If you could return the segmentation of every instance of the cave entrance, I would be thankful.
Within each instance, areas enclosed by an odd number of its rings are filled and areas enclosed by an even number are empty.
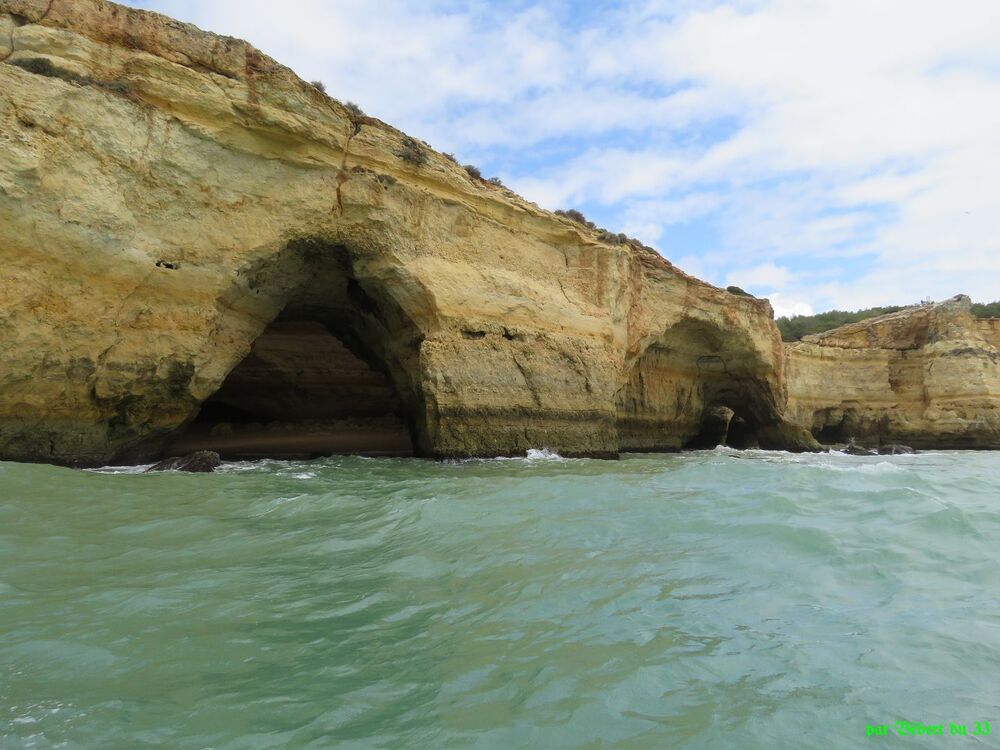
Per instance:
[[[412,455],[413,447],[402,400],[388,377],[367,364],[318,321],[282,318],[271,323],[254,343],[251,353],[230,373],[219,390],[204,403],[198,415],[168,452],[180,455],[198,450],[214,450],[226,459],[274,458],[309,458],[337,454],[386,455]]]
[[[227,305],[249,304],[280,309],[253,342],[250,352],[230,371],[216,391],[202,403],[199,411],[166,448],[165,455],[180,455],[199,450],[214,450],[226,459],[303,459],[339,454],[413,456],[417,439],[415,414],[419,411],[412,377],[422,336],[382,283],[357,279],[349,251],[342,246],[306,240],[289,246],[279,257],[244,274],[245,282]]]
[[[819,409],[813,413],[811,429],[812,434],[820,444],[826,445],[843,444],[858,440],[879,443],[885,438],[886,422],[868,417],[856,402],[846,401],[836,406]]]
[[[814,436],[822,445],[831,445],[846,442],[843,426],[843,422],[835,424],[827,424],[814,431]]]
[[[727,388],[728,394],[724,396],[715,395],[708,398],[704,407],[695,433],[682,446],[682,450],[707,450],[721,445],[738,449],[756,448],[760,446],[759,433],[761,424],[759,418],[743,399]],[[706,389],[710,391],[713,384],[708,383]]]
[[[744,338],[707,321],[685,320],[674,325],[649,344],[633,366],[630,378],[618,395],[618,425],[622,451],[667,451],[709,449],[721,444],[740,449],[755,447],[781,447],[782,437],[776,427],[780,421],[769,364],[764,355]]]

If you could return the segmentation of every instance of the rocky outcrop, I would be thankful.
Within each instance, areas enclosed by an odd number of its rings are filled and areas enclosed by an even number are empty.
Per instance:
[[[945,302],[913,308],[848,325],[821,334],[803,337],[802,341],[787,346],[789,395],[788,412],[796,421],[807,426],[821,442],[838,443],[853,439],[864,445],[899,443],[920,448],[1000,448],[1000,355],[992,323],[972,318],[970,298],[959,296]]]
[[[858,323],[783,348],[768,301],[720,290],[685,274],[638,242],[623,242],[530,204],[511,192],[470,175],[426,144],[346,108],[244,42],[208,33],[162,16],[97,0],[0,0],[0,458],[82,464],[149,460],[169,454],[211,449],[226,456],[313,455],[335,452],[492,457],[544,446],[567,455],[615,456],[621,450],[673,450],[717,444],[810,450],[823,442],[903,443],[920,447],[1000,447],[997,321],[972,321],[965,298]]]
[[[221,458],[218,453],[211,451],[197,451],[192,454],[167,458],[146,469],[145,473],[165,471],[177,471],[193,473],[208,473],[212,472],[221,465]]]
[[[920,447],[1000,447],[998,321],[972,321],[965,297],[852,325],[783,348],[767,301],[728,293],[690,277],[640,243],[616,241],[468,174],[444,155],[377,120],[352,112],[245,43],[149,13],[97,0],[0,0],[0,458],[88,465],[209,449],[234,457],[352,452],[489,457],[544,446],[568,455],[614,456],[623,450],[672,450],[716,444],[807,449],[823,442],[903,443]]]
[[[980,334],[984,340],[1000,352],[1000,318],[985,318],[976,320],[976,324]]]
[[[675,450],[718,433],[720,408],[734,412],[724,432],[736,444],[800,449],[816,446],[810,434],[784,417],[787,393],[782,346],[768,302],[725,292],[688,276],[639,243],[616,243],[467,173],[443,155],[381,122],[352,112],[242,41],[218,36],[158,15],[97,0],[0,0],[0,458],[86,464],[148,459],[193,448],[279,454],[369,448],[431,456],[492,456],[544,446],[568,455],[615,456],[621,450]]]

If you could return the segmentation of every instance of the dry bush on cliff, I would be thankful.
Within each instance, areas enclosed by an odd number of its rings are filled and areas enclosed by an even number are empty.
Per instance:
[[[567,210],[555,210],[555,214],[569,219],[589,228],[593,229],[597,229],[596,224],[588,220],[583,213],[575,209],[569,209]]]
[[[617,233],[617,234],[605,229],[600,229],[598,234],[599,239],[609,244],[616,245],[621,245],[625,244],[629,241],[629,237],[624,233]]]
[[[402,160],[420,167],[427,162],[427,156],[424,149],[416,140],[408,136],[403,139],[401,148],[397,154]]]

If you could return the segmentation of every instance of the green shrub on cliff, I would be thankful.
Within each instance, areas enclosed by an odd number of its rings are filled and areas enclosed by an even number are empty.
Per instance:
[[[604,242],[614,245],[626,245],[647,250],[651,252],[657,252],[652,248],[622,232],[615,233],[590,221],[582,212],[576,209],[560,209],[552,212],[556,215],[573,221],[596,232],[599,239]]]
[[[426,163],[428,159],[423,147],[416,140],[408,136],[404,136],[401,147],[397,154],[401,160],[419,167]]]
[[[555,214],[569,219],[592,229],[597,229],[596,224],[588,220],[584,214],[578,210],[574,209],[570,209],[566,210],[558,210],[554,211]]]
[[[778,317],[776,321],[784,341],[798,341],[804,336],[824,332],[846,324],[894,312],[904,308],[897,306],[887,306],[870,308],[857,311],[850,311],[834,310],[814,315],[806,316],[799,315],[788,317]]]
[[[26,59],[16,59],[10,62],[10,64],[37,75],[41,75],[49,77],[56,77],[75,82],[81,82],[81,77],[71,73],[54,65],[48,58],[28,58]]]
[[[989,303],[973,303],[972,308],[973,315],[978,318],[983,318],[1000,317],[1000,301],[997,301]]]

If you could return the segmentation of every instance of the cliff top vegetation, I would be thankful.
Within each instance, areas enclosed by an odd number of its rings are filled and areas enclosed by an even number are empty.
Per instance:
[[[903,305],[869,308],[856,311],[847,311],[835,310],[813,315],[782,316],[775,320],[785,342],[799,341],[805,335],[821,333],[843,325],[894,312],[904,309]],[[972,303],[972,314],[979,318],[1000,317],[1000,300],[989,303]]]

